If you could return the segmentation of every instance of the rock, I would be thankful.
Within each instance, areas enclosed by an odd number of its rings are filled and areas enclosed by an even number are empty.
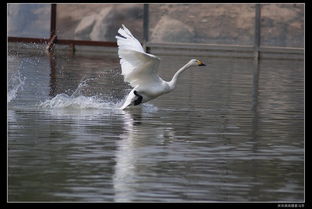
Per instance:
[[[120,25],[123,24],[128,28],[129,28],[135,37],[140,41],[143,36],[142,25],[143,9],[142,5],[122,4],[118,5],[116,5],[110,10],[109,14],[105,16],[102,20],[102,24],[101,26],[104,32],[104,27],[105,29],[105,33],[103,33],[102,41],[103,37],[106,41],[116,41],[115,37],[117,34],[118,29],[122,26]]]
[[[163,16],[156,25],[154,29],[153,30],[151,37],[151,41],[156,42],[192,42],[194,38],[195,32],[194,34],[194,29],[180,21],[176,19],[174,19],[168,16]]]
[[[142,14],[143,12],[142,7],[135,5],[117,5],[113,6],[104,8],[97,14],[90,15],[83,18],[81,20],[77,26],[74,31],[75,35],[75,39],[89,40],[98,41],[116,41],[115,36],[117,35],[117,31],[121,25],[121,24],[125,24],[128,28],[130,28],[134,35],[139,39],[142,37],[142,31],[140,27],[137,27],[142,25]]]
[[[75,39],[81,39],[86,40],[90,39],[89,36],[89,34],[92,30],[95,23],[98,18],[96,14],[95,14],[82,18],[82,19],[76,28],[74,32],[75,34]]]
[[[101,11],[97,17],[96,22],[94,25],[92,30],[90,34],[90,39],[96,41],[103,41],[105,35],[107,31],[107,25],[110,23],[105,19],[107,19],[110,14],[110,13],[112,9],[111,7],[107,7],[101,10]]]
[[[229,44],[252,45],[254,41],[255,6],[248,4],[202,4],[190,5],[156,4],[150,6],[150,41],[155,42],[175,42],[194,43],[217,44]],[[120,26],[123,24],[130,29],[134,36],[141,42],[143,38],[143,29],[142,25],[143,9],[143,4],[107,4],[103,5],[91,4],[79,5],[78,4],[58,6],[57,30],[59,39],[74,39],[73,34],[75,34],[75,39],[82,40],[116,41],[115,37]],[[262,45],[277,46],[303,47],[304,43],[304,4],[261,4],[261,41]],[[38,27],[38,17],[35,22],[30,14],[22,15],[21,10],[12,7],[16,5],[8,5],[8,29],[9,35],[24,35],[23,29],[30,31],[36,31],[42,28],[42,26],[49,26],[46,22]],[[34,22],[33,27],[26,24],[27,22]],[[16,33],[17,28],[22,32]],[[44,30],[49,32],[49,27]]]

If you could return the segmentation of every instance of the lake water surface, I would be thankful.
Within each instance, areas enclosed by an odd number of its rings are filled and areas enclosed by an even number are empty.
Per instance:
[[[40,53],[10,53],[8,59],[8,199],[12,202],[26,201],[53,202],[210,202],[269,202],[304,201],[304,62],[299,60],[261,60],[258,64],[252,59],[197,57],[208,66],[191,68],[182,75],[174,91],[138,107],[123,111],[119,108],[131,87],[124,83],[120,71],[118,56],[114,54],[101,57],[60,55],[51,57]],[[161,57],[160,74],[165,80],[170,80],[175,71],[193,57],[183,56],[160,56]]]

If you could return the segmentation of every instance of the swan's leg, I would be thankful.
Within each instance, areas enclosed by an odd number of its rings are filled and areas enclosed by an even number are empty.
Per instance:
[[[134,104],[133,102],[134,106],[138,105],[142,103],[143,97],[136,92],[138,91],[134,91],[134,94],[138,97],[135,101],[134,99]]]

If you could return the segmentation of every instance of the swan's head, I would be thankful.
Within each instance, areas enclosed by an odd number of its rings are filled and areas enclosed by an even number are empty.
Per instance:
[[[206,66],[203,62],[197,59],[191,59],[189,63],[191,64],[189,65],[200,66]]]

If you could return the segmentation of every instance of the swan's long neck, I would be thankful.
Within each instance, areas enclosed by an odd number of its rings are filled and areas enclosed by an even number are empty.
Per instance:
[[[186,64],[177,71],[174,75],[171,81],[168,82],[169,85],[172,91],[174,88],[175,88],[177,80],[180,74],[190,67],[191,65],[191,63],[188,63]]]

